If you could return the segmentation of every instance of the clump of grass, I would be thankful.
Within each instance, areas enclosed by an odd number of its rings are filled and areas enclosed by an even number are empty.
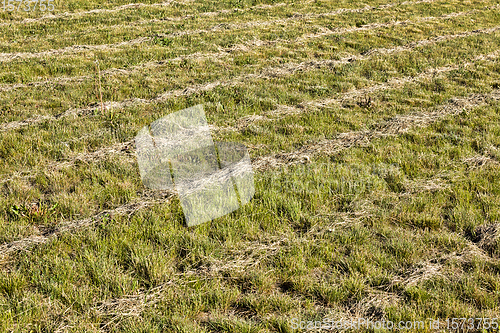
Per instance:
[[[15,204],[11,206],[8,213],[11,218],[16,219],[24,220],[32,224],[53,224],[54,218],[57,214],[57,203],[52,204],[41,201],[31,203]]]

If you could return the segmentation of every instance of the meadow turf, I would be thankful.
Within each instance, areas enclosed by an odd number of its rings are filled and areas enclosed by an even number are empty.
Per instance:
[[[440,318],[443,332],[446,318],[500,318],[500,3],[496,1],[269,1],[181,1],[129,3],[67,0],[55,2],[54,13],[0,11],[0,270],[0,332],[294,332],[292,321],[352,320],[423,321]],[[255,170],[255,198],[234,213],[188,229],[176,194],[146,189],[140,179],[133,138],[141,128],[164,115],[202,103],[215,140],[246,144]]]

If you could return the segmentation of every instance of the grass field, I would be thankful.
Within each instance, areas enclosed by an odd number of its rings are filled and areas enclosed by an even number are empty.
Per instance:
[[[440,318],[442,331],[446,331],[446,318],[500,318],[500,2],[491,0],[356,1],[192,0],[150,2],[55,0],[53,12],[0,11],[0,279],[0,332],[296,332],[291,321],[349,320],[426,321]],[[176,194],[145,189],[140,179],[133,138],[141,128],[164,115],[202,103],[216,141],[241,142],[248,147],[255,172],[256,194],[252,201],[232,214],[188,229]]]

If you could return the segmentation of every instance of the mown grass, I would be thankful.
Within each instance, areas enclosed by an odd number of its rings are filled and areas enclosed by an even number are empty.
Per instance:
[[[0,256],[0,330],[19,332],[87,331],[138,332],[292,332],[292,319],[309,320],[364,318],[404,321],[459,317],[497,317],[500,312],[500,105],[497,96],[500,85],[500,65],[497,56],[483,57],[500,49],[499,32],[475,33],[471,31],[498,26],[500,12],[495,1],[405,3],[396,6],[328,16],[315,15],[343,8],[363,8],[366,3],[352,2],[304,1],[262,10],[251,7],[276,1],[202,1],[51,18],[27,24],[19,22],[36,14],[0,13],[0,19],[11,26],[0,39],[0,52],[40,52],[82,44],[101,45],[150,36],[146,42],[121,48],[0,60],[0,118],[3,123],[62,113],[72,108],[96,107],[82,114],[47,120],[0,132],[0,241],[3,245],[35,235],[52,239]],[[485,102],[393,135],[379,136],[327,153],[323,151],[294,163],[255,170],[256,194],[251,202],[231,214],[193,228],[186,228],[179,199],[148,191],[142,185],[132,144],[114,153],[109,147],[132,140],[141,127],[167,114],[202,102],[216,140],[241,142],[249,146],[253,161],[317,144],[362,132],[374,133],[391,121],[422,113],[427,114],[472,94],[486,95]],[[103,101],[107,102],[139,98],[147,100],[127,107],[99,109],[94,62],[98,58],[102,75]],[[70,1],[57,3],[57,12],[112,8],[126,3],[117,1],[104,3]],[[231,83],[149,102],[168,91],[202,86],[217,81]],[[469,31],[469,36],[459,36],[401,50],[394,48],[420,41]],[[365,25],[407,20],[406,24],[335,33],[336,28],[361,28]],[[93,224],[59,233],[57,228],[93,216]],[[208,30],[223,22],[230,28],[176,37],[168,34],[184,31]],[[119,210],[129,204],[146,202],[157,200],[143,208]],[[246,9],[213,16],[199,14],[233,8]],[[229,27],[256,21],[271,21],[260,27]],[[330,65],[321,61],[352,57],[352,61]],[[425,75],[429,70],[457,65],[437,74]],[[460,12],[468,14],[445,19],[441,15]],[[181,21],[158,20],[194,15]],[[312,39],[325,28],[335,31]],[[307,69],[284,70],[302,63]],[[194,53],[193,59],[170,60]],[[394,79],[408,80],[404,84],[390,84]],[[388,3],[370,0],[370,7]],[[271,43],[252,46],[255,39]],[[79,81],[60,80],[84,75]],[[289,106],[294,113],[278,113]],[[41,86],[29,83],[50,80]],[[236,44],[247,47],[230,51]],[[272,21],[290,18],[286,23]],[[371,92],[361,90],[379,86]]]
[[[413,36],[413,40],[423,40],[430,35],[413,28],[398,27],[374,29],[374,32],[348,34],[339,36],[333,35],[311,41],[298,51],[296,45],[278,45],[274,48],[264,47],[256,48],[232,57],[213,59],[170,61],[150,69],[139,69],[129,73],[105,75],[103,79],[105,101],[121,100],[131,98],[151,98],[168,89],[182,89],[189,85],[233,78],[241,75],[258,72],[263,68],[277,66],[284,63],[305,61],[313,56],[318,60],[330,53],[336,58],[348,54],[357,54],[375,49],[374,44],[381,48],[394,46],[392,41],[399,35]],[[72,61],[86,68],[84,72],[70,70],[74,74],[86,74],[82,82],[55,82],[48,85],[47,89],[20,88],[3,92],[2,119],[11,120],[24,119],[26,113],[47,114],[58,114],[72,107],[82,107],[96,101],[95,84],[95,58],[76,59]],[[23,68],[35,71],[42,70],[42,72],[31,74],[20,71],[17,76],[27,78],[42,75],[51,75],[47,73],[53,65],[55,71],[69,69],[69,64],[59,65],[48,60],[37,60],[29,59],[21,62],[27,62],[31,65]],[[111,65],[122,65],[126,56],[135,57],[128,52],[112,56],[104,54],[96,58],[105,58],[99,62],[103,71]],[[467,22],[466,29],[460,31],[472,31],[482,26],[489,27],[499,21],[492,15],[481,19],[479,23],[468,22],[470,17],[459,18],[460,22]],[[425,31],[433,31],[438,28],[445,35],[455,31],[430,23],[415,24]],[[379,79],[385,80],[388,74],[384,70],[372,73],[367,65],[363,77],[370,77],[377,74],[386,76]],[[409,75],[415,73],[418,67],[411,71],[402,62],[395,69]],[[444,50],[442,56],[433,58],[446,64],[448,51]],[[107,62],[113,59],[121,59],[119,64]],[[470,57],[465,52],[456,56]],[[482,43],[479,36],[475,43]],[[187,71],[190,75],[178,75]],[[5,64],[12,67],[12,61]],[[9,70],[7,77],[13,77]],[[152,54],[142,54],[141,58]],[[495,47],[491,43],[489,47]],[[266,59],[260,61],[254,59]],[[437,66],[437,62],[431,65]],[[342,86],[346,83],[338,83]]]

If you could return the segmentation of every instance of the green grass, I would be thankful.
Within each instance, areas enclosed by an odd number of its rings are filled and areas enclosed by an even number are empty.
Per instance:
[[[447,318],[498,317],[500,310],[500,110],[498,95],[500,87],[500,32],[478,33],[472,31],[498,27],[500,15],[497,1],[436,1],[379,7],[389,2],[303,1],[264,9],[255,6],[279,4],[274,1],[175,2],[164,6],[144,6],[99,13],[80,13],[94,9],[113,9],[127,2],[56,1],[56,16],[26,23],[23,19],[42,17],[42,13],[0,12],[0,53],[0,121],[4,124],[47,116],[57,116],[71,109],[92,108],[88,112],[48,119],[0,132],[0,330],[10,332],[294,332],[292,320],[313,321],[367,318],[397,322]],[[254,163],[283,154],[307,152],[308,157],[254,170],[256,192],[252,201],[235,212],[199,226],[187,229],[178,197],[145,189],[140,178],[133,144],[117,150],[118,144],[132,141],[140,128],[165,115],[202,102],[210,124],[215,125],[214,140],[247,144]],[[409,122],[415,114],[429,114],[445,106],[458,112],[381,136],[385,125]],[[99,59],[104,103],[117,102],[137,98],[144,101],[100,111],[94,62]],[[124,42],[148,36],[142,43],[63,53],[32,54],[79,45],[100,45]],[[219,86],[152,101],[166,92],[199,87],[219,81]],[[364,140],[349,145],[347,139],[365,132]],[[344,8],[365,10],[323,15]],[[327,148],[342,139],[342,149]],[[461,105],[457,98],[469,98],[470,104]],[[414,46],[441,35],[446,38]],[[324,61],[353,60],[332,65]],[[462,13],[454,18],[440,17],[452,13]],[[434,74],[428,71],[455,66]],[[25,58],[10,58],[20,51]],[[15,243],[19,248],[4,254]],[[71,227],[72,220],[84,225]]]

